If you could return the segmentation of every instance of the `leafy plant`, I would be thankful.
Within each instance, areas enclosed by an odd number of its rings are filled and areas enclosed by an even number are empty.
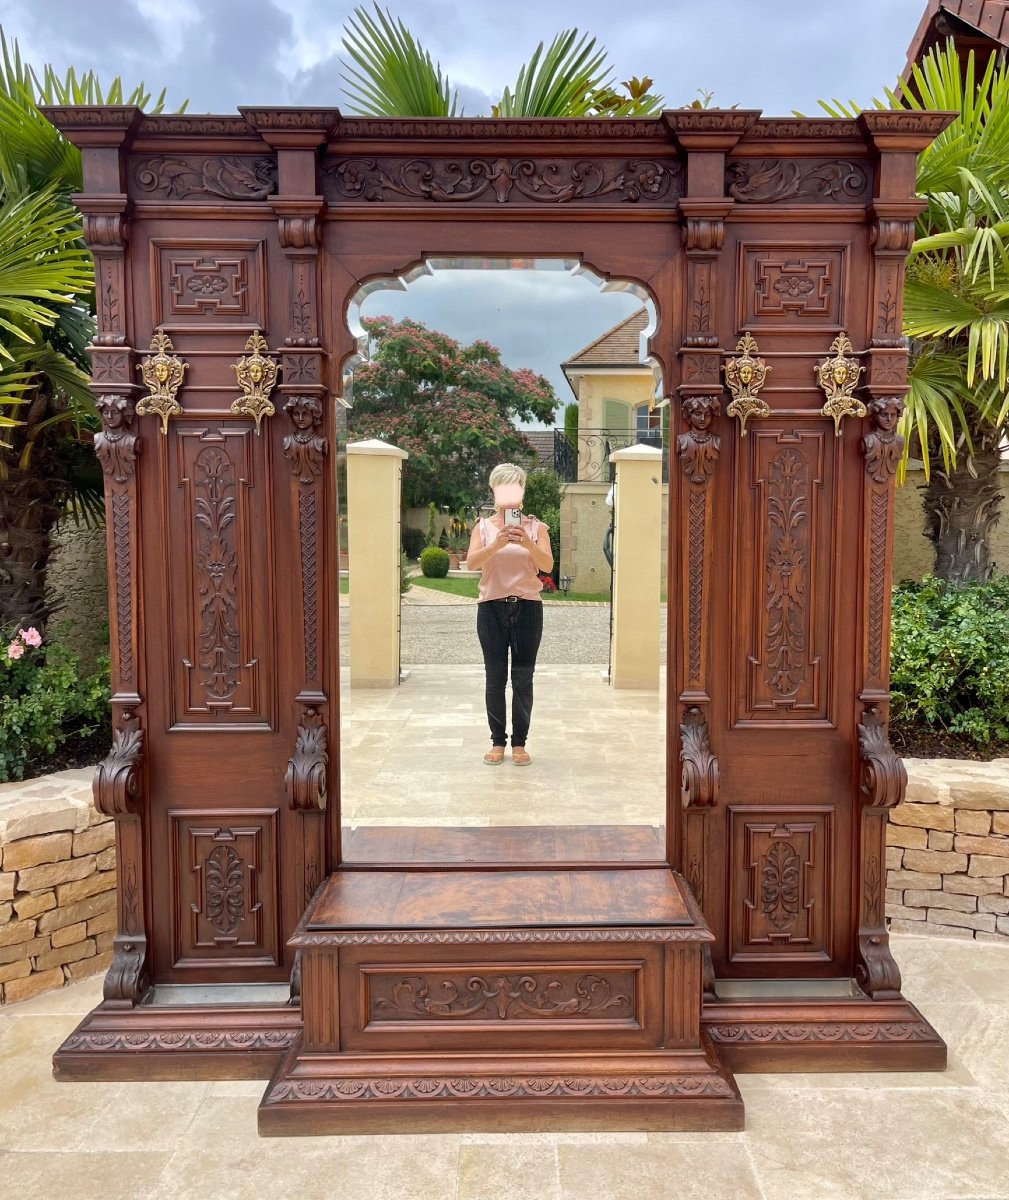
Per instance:
[[[411,564],[405,551],[401,551],[400,564],[400,595],[405,594],[409,589],[411,585]]]
[[[447,551],[437,546],[428,546],[422,552],[420,558],[421,571],[425,577],[434,578],[446,578],[450,567],[450,557]]]
[[[943,730],[962,735],[979,746],[1009,740],[1009,579],[955,588],[932,576],[919,583],[902,583],[894,589],[892,614],[891,715],[896,724],[926,730]]]
[[[82,674],[78,657],[63,644],[55,640],[42,648],[42,638],[33,627],[17,629],[5,639],[0,655],[0,782],[21,779],[37,764],[52,756],[64,745],[84,740],[110,726],[109,713],[110,685],[108,657],[101,658],[93,672]]]
[[[343,44],[356,65],[345,67],[348,86],[343,89],[352,106],[348,111],[361,115],[453,117],[457,115],[457,94],[430,55],[413,36],[401,20],[382,10],[376,2],[373,16],[363,7],[356,8],[345,29]]]
[[[409,526],[403,526],[401,533],[401,541],[403,549],[409,559],[417,559],[427,542],[423,531]]]
[[[433,501],[428,504],[428,524],[426,540],[426,546],[432,546],[437,545],[438,539],[437,521],[438,517],[438,507]]]

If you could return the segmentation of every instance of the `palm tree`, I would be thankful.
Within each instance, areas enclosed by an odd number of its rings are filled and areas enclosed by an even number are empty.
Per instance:
[[[901,430],[906,439],[900,482],[904,481],[908,456],[914,445],[922,455],[927,480],[924,497],[926,532],[936,550],[935,575],[954,583],[984,581],[991,573],[988,537],[998,517],[1001,498],[997,476],[1009,415],[1006,368],[1009,361],[1009,141],[1009,68],[992,55],[978,80],[972,51],[964,69],[952,41],[933,50],[901,85],[875,106],[957,113],[953,123],[919,156],[916,191],[925,202],[908,262],[904,299],[904,333],[911,343],[910,390]],[[831,116],[852,116],[857,108],[836,102],[821,104]]]
[[[498,117],[608,117],[651,116],[662,110],[663,97],[650,93],[652,79],[635,77],[619,85],[625,94],[616,91],[606,49],[576,29],[560,32],[546,50],[542,41],[519,72],[514,86],[506,88],[492,115]],[[353,62],[345,68],[347,94],[351,110],[358,115],[456,117],[459,99],[449,80],[400,19],[381,9],[376,1],[373,15],[363,7],[356,8],[345,29],[344,46]]]
[[[16,42],[12,53],[0,31],[3,64],[0,73],[0,632],[14,625],[44,625],[47,615],[45,580],[54,526],[69,513],[76,519],[101,519],[101,475],[89,443],[98,421],[88,382],[87,347],[93,331],[94,266],[82,240],[81,219],[70,198],[82,188],[81,155],[39,112],[40,104],[150,104],[151,97],[141,84],[126,97],[120,79],[104,90],[92,71],[80,77],[72,68],[61,78],[47,65],[41,77],[20,56]],[[160,111],[165,104],[163,92],[150,111]]]

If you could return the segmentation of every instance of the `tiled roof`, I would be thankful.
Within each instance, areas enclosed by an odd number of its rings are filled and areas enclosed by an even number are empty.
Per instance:
[[[562,364],[563,368],[578,366],[608,366],[631,367],[642,365],[640,351],[640,334],[646,329],[648,322],[648,311],[643,307],[604,333]]]
[[[554,458],[554,429],[548,430],[521,430],[522,434],[530,444],[537,457],[537,466],[553,466]]]
[[[1009,47],[1009,0],[930,0],[909,46],[907,71],[937,44],[944,44],[951,32],[958,41],[988,40],[1000,46]]]

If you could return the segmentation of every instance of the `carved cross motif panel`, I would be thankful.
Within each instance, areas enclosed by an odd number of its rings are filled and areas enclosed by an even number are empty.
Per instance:
[[[202,244],[198,239],[186,242],[166,239],[152,241],[152,310],[155,326],[171,331],[240,331],[265,327],[266,314],[263,242],[250,240],[220,241]]]
[[[761,807],[730,807],[732,854],[730,913],[730,962],[791,956],[829,958],[831,954],[830,919],[827,900],[831,883],[832,822],[834,810],[824,807],[778,811]]]
[[[740,246],[740,271],[738,281],[738,326],[745,329],[756,328],[800,332],[807,327],[816,332],[842,328],[845,316],[847,250],[843,247],[766,246],[751,243]]]
[[[275,881],[277,858],[277,809],[256,810],[200,811],[170,811],[172,857],[178,866],[173,945],[175,966],[196,965],[210,957],[217,963],[231,959],[247,965],[250,960],[270,964],[281,961]]]

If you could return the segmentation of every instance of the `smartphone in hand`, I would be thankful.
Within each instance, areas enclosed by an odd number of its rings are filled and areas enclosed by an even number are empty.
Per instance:
[[[518,508],[506,508],[504,511],[504,521],[505,527],[519,527],[521,524],[522,510]]]

